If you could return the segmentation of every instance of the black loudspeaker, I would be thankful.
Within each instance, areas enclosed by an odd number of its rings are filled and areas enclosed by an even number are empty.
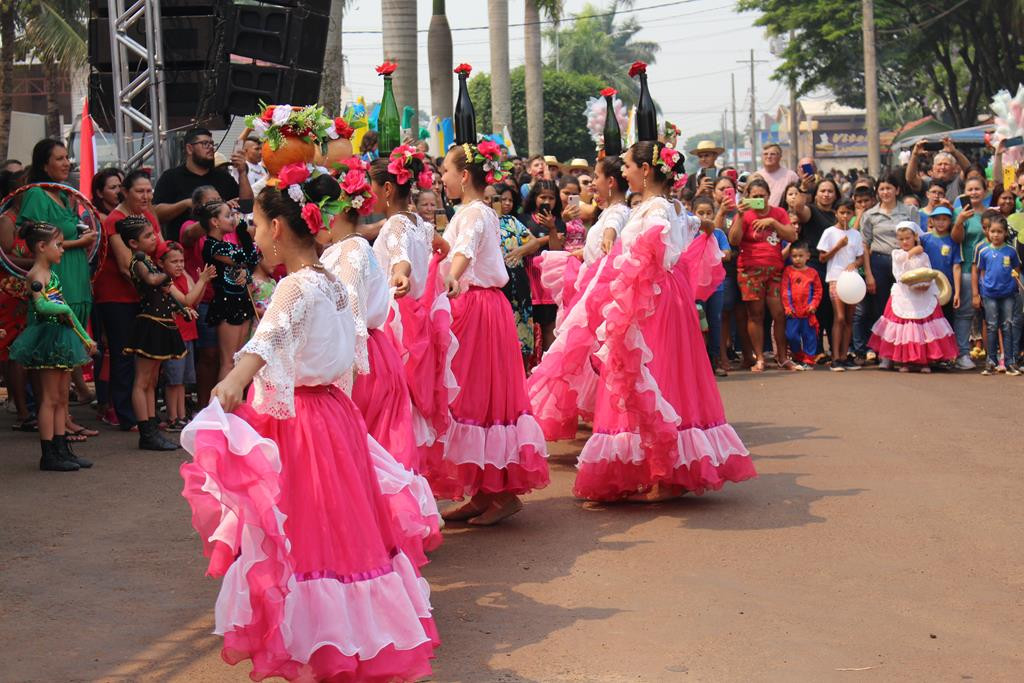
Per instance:
[[[323,15],[328,15],[330,11],[331,0],[260,0],[261,4],[292,8],[304,8],[311,12]]]
[[[221,99],[217,105],[217,111],[235,115],[245,115],[258,112],[260,101],[268,104],[286,103],[298,106],[314,104],[318,101],[321,75],[317,72],[299,69],[236,63],[222,63],[217,70],[216,89]]]
[[[288,8],[247,5],[235,5],[229,22],[229,36],[227,42],[227,53],[299,69],[318,72],[322,70],[325,53],[329,20],[327,16],[313,12],[308,7]]]
[[[186,68],[205,69],[219,61],[218,47],[219,41],[219,19],[212,15],[201,15],[162,16],[158,24],[161,31],[165,64],[170,68],[181,69]],[[88,26],[90,64],[96,69],[108,72],[111,68],[111,50],[108,18],[91,17]],[[136,22],[127,35],[145,46],[145,29],[142,22]],[[134,56],[129,52],[129,59],[134,61]]]
[[[202,125],[213,128],[227,128],[230,121],[217,110],[215,70],[169,69],[163,72],[168,120],[167,125],[171,128],[181,128]],[[113,104],[114,94],[112,73],[108,71],[94,71],[90,74],[89,83],[90,114],[104,130],[112,131],[115,127]],[[133,106],[144,112],[149,112],[148,92],[144,90],[132,100]],[[131,72],[129,77],[134,78],[139,73]]]

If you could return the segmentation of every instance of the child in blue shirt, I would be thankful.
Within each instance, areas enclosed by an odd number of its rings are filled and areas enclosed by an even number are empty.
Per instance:
[[[979,250],[972,271],[973,304],[975,308],[984,307],[987,331],[988,357],[983,375],[991,375],[993,371],[1004,372],[1010,375],[1019,375],[1020,371],[1016,365],[1016,350],[1013,343],[1012,327],[1015,313],[1014,306],[1018,286],[1024,287],[1019,273],[1021,262],[1016,252],[1006,241],[1010,230],[1004,216],[998,215],[990,218],[988,234],[988,243]],[[999,334],[1001,330],[1003,341],[1003,356],[999,357]]]
[[[952,325],[956,307],[955,303],[960,296],[962,261],[962,255],[960,247],[952,238],[950,232],[952,225],[952,212],[948,207],[940,206],[933,209],[928,219],[928,232],[921,236],[921,243],[925,252],[928,256],[932,267],[944,273],[952,286],[954,291],[954,297],[942,310]]]

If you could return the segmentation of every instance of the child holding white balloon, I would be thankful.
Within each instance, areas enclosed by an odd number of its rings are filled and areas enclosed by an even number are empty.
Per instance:
[[[913,270],[932,268],[928,257],[921,245],[917,228],[902,226],[897,228],[896,233],[900,249],[892,251],[892,268],[894,279],[889,300],[882,316],[874,325],[868,346],[875,349],[882,361],[879,367],[886,368],[895,362],[900,372],[908,372],[911,366],[917,366],[923,374],[930,372],[930,363],[956,359],[958,349],[954,332],[944,315],[939,302],[939,291],[934,279],[923,279],[911,282],[903,282],[901,277]]]
[[[848,355],[853,333],[853,319],[856,303],[846,303],[840,298],[838,284],[840,277],[844,272],[857,270],[863,263],[864,252],[862,237],[859,231],[849,227],[855,212],[855,208],[852,200],[842,200],[835,209],[836,224],[826,229],[817,245],[820,260],[827,264],[825,279],[834,313],[831,338],[834,345],[830,370],[837,372],[860,369]]]

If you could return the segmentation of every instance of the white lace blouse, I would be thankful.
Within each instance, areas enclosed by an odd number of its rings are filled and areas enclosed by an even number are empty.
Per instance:
[[[348,298],[348,305],[353,317],[355,328],[355,367],[360,374],[370,372],[366,346],[369,331],[383,326],[387,320],[390,295],[387,275],[378,262],[373,249],[364,238],[353,236],[332,244],[321,254],[321,263],[345,285]]]
[[[627,253],[632,246],[641,235],[656,224],[664,227],[662,232],[666,245],[664,264],[666,268],[671,268],[677,261],[680,255],[687,247],[700,227],[700,219],[684,210],[679,210],[664,197],[656,196],[645,201],[633,210],[620,234],[620,238],[623,242],[623,253]]]
[[[480,200],[474,200],[458,210],[442,236],[451,245],[451,249],[443,264],[443,272],[447,274],[450,269],[452,260],[456,254],[462,254],[470,261],[460,281],[464,287],[475,286],[488,288],[504,286],[509,281],[500,244],[499,220],[495,211]]]
[[[615,229],[616,235],[620,235],[630,215],[629,207],[622,203],[610,206],[601,213],[598,219],[588,231],[584,247],[584,264],[589,266],[601,259],[604,255],[602,249],[603,235],[605,230],[609,228]]]
[[[306,267],[283,278],[277,285],[267,308],[252,337],[235,356],[236,362],[243,354],[255,354],[266,362],[255,376],[253,409],[279,419],[295,417],[294,392],[296,386],[336,385],[347,388],[351,380],[354,348],[354,323],[349,308],[344,285],[331,275]]]
[[[390,280],[391,269],[398,263],[407,262],[410,266],[410,290],[408,295],[416,299],[420,298],[425,290],[432,250],[433,228],[417,215],[413,217],[400,213],[388,218],[382,227],[373,245],[374,254]]]

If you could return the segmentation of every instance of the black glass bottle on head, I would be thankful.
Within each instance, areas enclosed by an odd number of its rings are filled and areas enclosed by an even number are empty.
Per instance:
[[[640,94],[636,110],[637,141],[657,141],[658,137],[657,126],[657,117],[655,107],[649,91],[646,71],[638,74],[640,81]]]
[[[604,151],[606,156],[621,156],[622,152],[622,140],[621,133],[614,106],[614,95],[605,95],[605,99],[607,104],[607,111],[603,134],[604,142]]]
[[[458,74],[459,80],[459,90],[454,113],[455,143],[460,145],[467,143],[475,144],[477,140],[475,125],[475,112],[468,91],[468,73],[462,72]]]

